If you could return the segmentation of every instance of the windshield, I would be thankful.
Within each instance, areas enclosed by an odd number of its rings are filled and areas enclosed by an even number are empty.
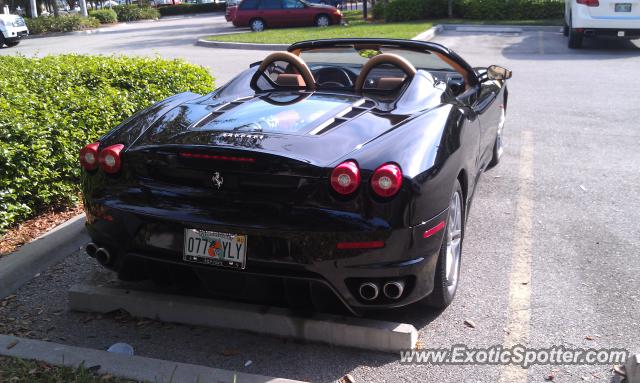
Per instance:
[[[383,46],[372,49],[361,48],[354,46],[346,46],[344,47],[339,47],[321,48],[305,50],[300,53],[300,57],[309,65],[318,64],[336,64],[362,66],[369,58],[382,53],[392,53],[403,57],[413,64],[416,69],[448,71],[455,71],[452,67],[435,54],[427,51],[423,51],[399,48],[400,47],[387,47]]]

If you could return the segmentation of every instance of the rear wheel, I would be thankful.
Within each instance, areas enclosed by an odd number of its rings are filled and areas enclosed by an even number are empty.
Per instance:
[[[565,36],[569,36],[569,32],[570,28],[568,24],[565,22],[567,21],[565,21],[563,29],[563,35]]]
[[[568,26],[568,34],[569,38],[568,43],[568,47],[572,49],[578,49],[582,47],[583,40],[584,36],[583,32],[579,32],[575,30],[572,26],[572,23],[570,19],[570,22]]]
[[[11,42],[5,42],[5,44],[9,47],[13,47],[18,45],[19,43],[19,41],[15,41]]]
[[[326,15],[318,15],[316,19],[316,26],[321,27],[325,27],[330,25],[330,20],[328,16]]]
[[[2,48],[5,43],[5,39],[1,31],[0,34],[0,48]]]
[[[450,200],[446,230],[441,247],[437,263],[434,280],[434,288],[432,292],[423,302],[426,305],[434,308],[443,309],[450,305],[453,300],[457,290],[458,285],[461,261],[461,255],[465,224],[464,220],[465,214],[464,200],[461,185],[457,179]]]
[[[266,27],[264,20],[257,18],[250,21],[250,26],[251,30],[255,32],[259,32],[263,31]]]

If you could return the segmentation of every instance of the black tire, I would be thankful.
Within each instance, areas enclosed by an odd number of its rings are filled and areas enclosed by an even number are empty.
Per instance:
[[[5,43],[5,39],[1,31],[0,34],[0,48],[2,48]]]
[[[12,42],[5,42],[5,44],[9,47],[14,47],[18,45],[20,41],[14,41]]]
[[[448,231],[452,220],[448,215],[445,229],[445,233],[439,253],[434,279],[434,287],[432,293],[423,300],[417,303],[432,308],[443,309],[451,304],[455,296],[458,287],[461,259],[461,255],[456,264],[454,283],[452,286],[449,282],[446,273],[446,256],[448,245]],[[460,207],[460,254],[461,254],[464,236],[465,222],[465,201],[461,186],[458,180],[456,180],[453,189],[450,200],[452,200],[457,193],[461,202]]]
[[[252,31],[255,32],[259,32],[264,30],[265,28],[266,30],[266,24],[263,19],[259,18],[255,18],[251,20],[250,19],[249,25]],[[262,28],[259,28],[260,22],[262,26]]]
[[[570,28],[568,24],[567,25],[566,20],[563,27],[563,34],[566,38],[567,37],[569,36],[569,32]]]
[[[571,49],[580,49],[582,46],[584,35],[582,32],[577,32],[572,26],[572,21],[570,20],[568,27],[568,34],[569,38],[568,43],[568,47]]]
[[[317,16],[315,20],[315,25],[318,27],[325,27],[331,25],[331,20],[329,16],[325,14],[321,14]]]

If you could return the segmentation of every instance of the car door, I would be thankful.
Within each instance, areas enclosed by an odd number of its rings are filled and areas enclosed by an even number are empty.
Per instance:
[[[258,10],[259,10],[259,13],[264,20],[268,27],[275,27],[288,26],[287,20],[282,8],[282,0],[261,0]]]
[[[502,106],[500,102],[496,102],[498,96],[501,88],[495,81],[484,79],[481,83],[477,99],[473,104],[473,108],[479,119],[481,132],[480,143],[480,166],[484,167],[489,163],[492,157],[492,150],[495,143],[499,123],[500,123],[502,111]]]
[[[283,0],[283,9],[287,19],[291,26],[302,26],[309,25],[311,17],[308,11],[306,6],[301,1],[297,0]]]

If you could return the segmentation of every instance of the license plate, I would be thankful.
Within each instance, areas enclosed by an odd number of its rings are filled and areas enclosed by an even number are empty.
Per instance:
[[[616,4],[615,5],[615,12],[631,12],[632,8],[632,4],[630,3],[618,3]]]
[[[210,265],[244,269],[246,258],[247,240],[247,236],[233,234],[191,229],[185,229],[183,256],[184,261]]]

